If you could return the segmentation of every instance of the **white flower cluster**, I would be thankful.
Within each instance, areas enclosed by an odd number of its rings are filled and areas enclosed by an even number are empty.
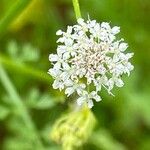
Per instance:
[[[134,68],[128,60],[133,56],[133,53],[124,53],[128,46],[129,45],[122,40],[124,39],[116,40],[116,34],[120,33],[120,28],[116,26],[111,28],[108,22],[97,23],[96,20],[89,20],[85,21],[81,18],[77,20],[78,24],[73,26],[68,26],[66,32],[59,30],[56,33],[56,35],[61,36],[57,42],[60,43],[57,48],[57,54],[50,54],[49,57],[50,62],[53,64],[53,68],[49,69],[49,73],[55,80],[53,84],[53,88],[61,90],[65,88],[65,93],[68,97],[75,92],[80,96],[77,100],[77,104],[81,105],[86,101],[90,109],[93,105],[93,100],[100,101],[101,97],[98,94],[102,87],[106,89],[108,93],[113,95],[111,91],[115,85],[118,87],[122,87],[124,84],[121,78],[122,74],[126,73],[129,75],[131,70]]]

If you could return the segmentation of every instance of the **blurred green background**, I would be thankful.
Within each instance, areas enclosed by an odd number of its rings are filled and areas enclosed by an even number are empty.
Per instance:
[[[62,150],[61,144],[56,144],[51,138],[51,131],[54,124],[63,114],[69,115],[71,111],[69,107],[71,100],[65,97],[62,92],[52,89],[51,84],[53,80],[47,73],[50,66],[48,59],[49,53],[55,53],[56,49],[56,42],[57,38],[55,33],[59,29],[65,30],[67,25],[74,25],[76,21],[71,0],[1,0],[0,3],[0,149],[5,150]],[[83,18],[88,18],[88,13],[91,19],[95,19],[99,22],[105,21],[110,22],[112,26],[117,25],[121,27],[121,32],[119,36],[124,38],[129,44],[129,51],[134,52],[134,56],[132,62],[135,67],[129,78],[124,75],[125,85],[123,88],[114,90],[115,97],[108,96],[104,90],[102,93],[103,101],[96,103],[92,110],[97,122],[96,127],[86,141],[80,146],[75,149],[88,150],[150,150],[150,41],[150,0],[79,0]]]

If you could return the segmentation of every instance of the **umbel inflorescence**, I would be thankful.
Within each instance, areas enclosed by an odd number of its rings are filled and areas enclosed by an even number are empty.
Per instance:
[[[93,100],[98,101],[102,100],[99,94],[102,88],[106,89],[109,94],[113,95],[111,92],[114,86],[121,87],[125,84],[121,79],[121,77],[124,73],[130,75],[130,71],[134,68],[128,60],[133,56],[133,53],[125,53],[126,49],[127,49],[128,45],[123,39],[117,40],[115,35],[120,32],[120,28],[115,25],[112,29],[108,22],[97,23],[96,20],[89,20],[85,21],[81,18],[77,20],[77,24],[73,26],[68,26],[66,32],[59,30],[55,34],[61,37],[57,41],[59,44],[57,48],[57,54],[50,54],[48,59],[52,62],[53,66],[48,72],[54,79],[53,88],[61,90],[65,88],[65,95],[69,96],[74,93],[78,94],[77,104],[81,105],[86,102],[90,109],[93,105]]]

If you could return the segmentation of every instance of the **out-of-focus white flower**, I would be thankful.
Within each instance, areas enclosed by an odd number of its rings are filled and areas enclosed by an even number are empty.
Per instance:
[[[62,36],[56,41],[61,44],[57,46],[57,54],[50,54],[48,59],[52,62],[53,66],[49,71],[49,73],[55,80],[53,84],[53,89],[61,89],[59,90],[65,89],[65,95],[69,96],[74,93],[78,93],[79,97],[76,104],[81,105],[86,102],[87,102],[89,108],[93,108],[93,100],[100,101],[101,97],[98,95],[102,88],[105,88],[109,94],[113,95],[111,91],[114,86],[121,87],[125,84],[124,83],[121,78],[122,75],[127,73],[129,76],[132,69],[133,71],[133,65],[128,61],[133,55],[133,53],[125,53],[126,49],[128,48],[128,44],[122,39],[120,40],[116,40],[116,36],[120,31],[120,27],[115,26],[111,28],[110,24],[106,22],[98,23],[94,20],[89,19],[85,22],[83,18],[79,18],[76,25],[67,27],[67,31],[63,32],[62,30],[57,30],[56,35]]]

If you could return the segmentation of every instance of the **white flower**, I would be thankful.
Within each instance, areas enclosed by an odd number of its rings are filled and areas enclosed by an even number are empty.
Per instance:
[[[119,47],[120,51],[125,51],[127,49],[128,45],[127,43],[120,43]]]
[[[83,91],[82,95],[80,95],[82,96],[77,99],[77,104],[80,105],[81,105],[85,102],[87,102],[89,108],[92,108],[93,106],[94,105],[92,100],[94,99],[98,102],[101,101],[101,97],[99,95],[98,96],[96,91],[92,91],[91,93],[86,92],[88,91]]]
[[[86,86],[85,84],[81,83],[76,83],[76,85],[73,81],[72,84],[68,87],[66,88],[65,93],[68,97],[69,96],[75,92],[76,92],[80,95],[81,95]]]
[[[133,57],[133,53],[125,53],[128,47],[128,43],[125,43],[123,39],[116,40],[116,36],[120,31],[120,27],[115,26],[111,28],[110,24],[106,22],[98,23],[94,20],[89,19],[85,22],[83,18],[79,18],[76,25],[68,26],[66,32],[59,30],[55,34],[61,37],[56,41],[61,44],[57,46],[57,54],[50,54],[49,59],[52,63],[53,67],[49,69],[49,73],[55,80],[53,84],[53,89],[61,89],[59,90],[65,89],[65,95],[69,96],[76,92],[79,97],[76,104],[81,105],[86,102],[89,108],[92,108],[94,104],[93,101],[94,100],[98,102],[102,98],[98,95],[102,88],[106,89],[109,94],[113,95],[111,91],[114,87],[114,86],[121,87],[125,84],[124,83],[121,78],[124,73],[130,75],[130,71],[134,68],[132,64],[128,60]]]

